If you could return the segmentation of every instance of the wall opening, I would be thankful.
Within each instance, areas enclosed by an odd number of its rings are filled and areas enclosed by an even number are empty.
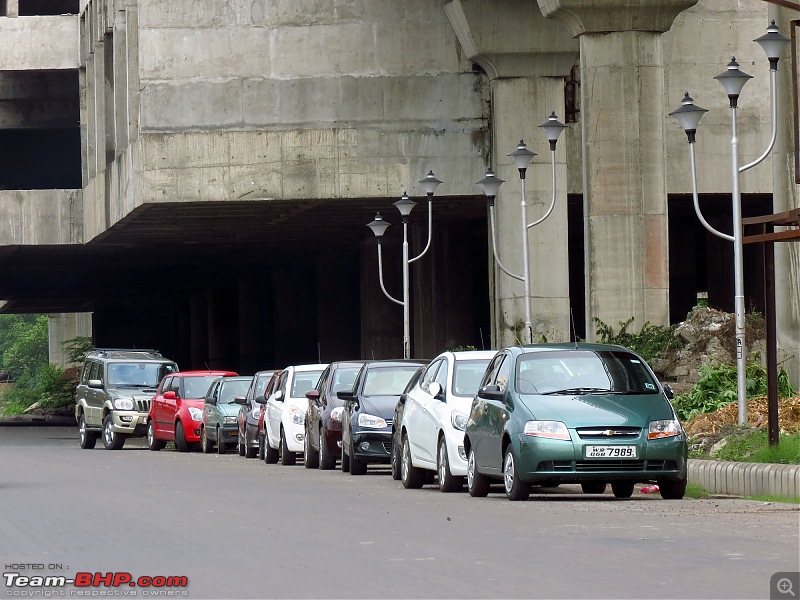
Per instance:
[[[75,14],[79,14],[79,0],[18,0],[20,16],[47,16],[52,15]]]

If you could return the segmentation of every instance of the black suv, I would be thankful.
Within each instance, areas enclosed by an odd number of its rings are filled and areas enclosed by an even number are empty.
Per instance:
[[[178,365],[155,350],[94,349],[87,355],[76,391],[75,415],[79,426],[80,444],[83,449],[92,449],[101,433],[105,448],[114,450],[122,448],[127,437],[140,437],[146,434],[150,403],[160,382],[164,376],[178,371]]]

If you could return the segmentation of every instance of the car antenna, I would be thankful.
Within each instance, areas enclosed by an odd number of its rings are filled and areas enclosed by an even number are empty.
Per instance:
[[[485,344],[482,331],[482,328],[479,328],[479,332],[481,340],[481,346],[482,350],[485,350]]]
[[[573,330],[573,334],[575,341],[575,349],[577,350],[579,347],[578,338],[576,330],[572,307],[570,307],[570,322]]]
[[[321,345],[319,341],[318,342],[318,363],[322,364],[321,363]]]

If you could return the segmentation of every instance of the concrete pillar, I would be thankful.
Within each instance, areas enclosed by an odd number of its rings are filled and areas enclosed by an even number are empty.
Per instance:
[[[800,387],[800,242],[775,243],[776,307],[778,361],[786,370],[795,388]],[[776,142],[772,157],[773,181],[773,212],[781,212],[800,207],[800,173],[795,170],[795,155],[800,149],[793,147],[792,127],[779,127]],[[778,81],[778,123],[791,123],[791,118],[796,118],[792,104],[791,50],[789,46],[779,62]],[[770,18],[775,20],[784,35],[790,37],[790,20],[800,18],[796,12],[776,6],[770,6]]]
[[[6,13],[5,13],[7,17],[15,17],[19,15],[19,4],[18,0],[6,0]]]
[[[585,241],[587,306],[587,338],[594,338],[593,316],[612,326],[633,316],[635,329],[648,321],[659,326],[669,324],[667,205],[665,170],[665,147],[664,68],[661,37],[679,13],[695,4],[698,0],[664,0],[656,3],[648,0],[537,0],[544,15],[559,20],[580,40],[581,72],[581,120],[583,137]]]
[[[48,332],[49,344],[48,348],[49,362],[63,368],[74,366],[76,364],[69,363],[63,347],[64,343],[76,337],[92,337],[91,313],[59,313],[48,315]]]
[[[521,184],[517,168],[507,155],[515,150],[520,139],[524,139],[529,149],[538,154],[527,170],[526,183],[527,222],[533,222],[545,214],[552,198],[552,172],[549,146],[543,132],[537,127],[554,111],[564,120],[564,80],[578,59],[578,46],[566,29],[545,19],[533,3],[521,0],[455,0],[444,7],[467,57],[485,70],[492,83],[492,155],[488,160],[498,176],[508,181],[500,190],[496,203],[496,241],[500,262],[515,275],[523,275],[522,244],[529,244],[533,341],[564,341],[570,339],[567,215],[567,196],[564,139],[557,150],[556,189],[556,208],[546,221],[528,231],[527,242],[523,241],[521,226]],[[508,276],[495,265],[494,276],[492,345],[499,347],[524,341],[525,302],[523,283]]]

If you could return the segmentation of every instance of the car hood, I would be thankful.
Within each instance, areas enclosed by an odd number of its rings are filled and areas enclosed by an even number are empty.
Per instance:
[[[136,400],[151,400],[154,396],[156,394],[157,388],[126,387],[120,387],[116,388],[109,388],[109,391],[115,396],[119,398],[130,398]]]
[[[225,416],[238,416],[240,405],[233,403],[228,403],[224,404],[219,404],[217,405],[219,412]]]
[[[384,419],[388,421],[393,419],[395,408],[399,399],[399,395],[392,395],[390,396],[378,396],[362,397],[358,400],[362,408],[357,412],[370,414]]]
[[[670,405],[660,394],[646,394],[642,395],[521,395],[520,401],[536,420],[551,420],[564,422],[569,428],[597,426],[616,426],[647,427],[650,421],[674,418]]]

